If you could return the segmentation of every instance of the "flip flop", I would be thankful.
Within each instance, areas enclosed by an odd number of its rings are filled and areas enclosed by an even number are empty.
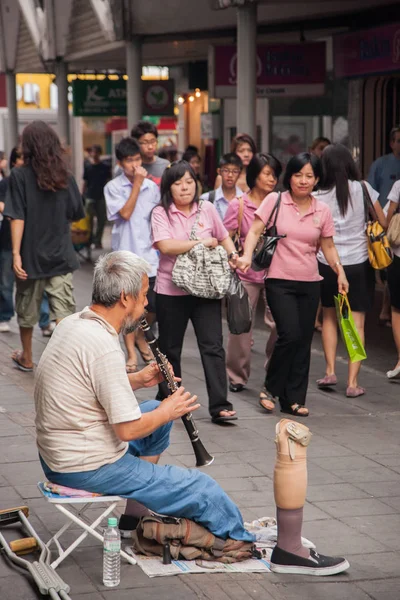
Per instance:
[[[355,398],[364,395],[366,391],[365,388],[363,388],[359,386],[355,387],[350,387],[349,385],[346,390],[346,397],[351,398]]]
[[[238,418],[236,415],[228,416],[224,416],[216,415],[211,418],[212,423],[217,424],[224,424],[233,421],[238,420]]]
[[[126,372],[129,374],[137,372],[138,368],[137,369],[138,365],[135,363],[127,363],[126,366]]]
[[[317,380],[316,382],[319,389],[322,389],[332,387],[336,385],[337,383],[337,378],[335,374],[331,375],[327,375],[322,378]]]
[[[27,367],[20,362],[21,354],[21,352],[18,352],[14,355],[16,356],[11,356],[11,358],[14,363],[18,369],[24,372],[33,372],[33,366],[31,367]]]

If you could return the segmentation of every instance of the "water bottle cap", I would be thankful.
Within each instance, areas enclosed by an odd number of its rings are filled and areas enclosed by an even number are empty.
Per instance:
[[[117,518],[113,517],[109,517],[108,520],[108,526],[112,527],[116,527],[118,522]]]

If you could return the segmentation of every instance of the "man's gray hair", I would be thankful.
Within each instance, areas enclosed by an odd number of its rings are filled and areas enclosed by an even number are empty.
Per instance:
[[[143,277],[149,273],[151,268],[148,262],[129,251],[115,251],[100,257],[97,261],[94,270],[92,301],[93,304],[98,304],[108,307],[114,306],[119,300],[122,292],[137,299],[143,284]]]

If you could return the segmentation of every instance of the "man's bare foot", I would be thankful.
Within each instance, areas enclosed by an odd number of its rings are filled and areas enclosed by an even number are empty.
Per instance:
[[[12,353],[11,357],[18,369],[24,372],[32,372],[33,370],[33,365],[32,361],[27,361],[24,357],[23,352],[17,350]]]

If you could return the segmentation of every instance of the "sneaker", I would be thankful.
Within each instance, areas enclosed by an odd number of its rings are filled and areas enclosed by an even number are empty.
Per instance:
[[[0,322],[0,332],[10,332],[11,330],[11,329],[8,322],[7,321],[5,322]]]
[[[316,550],[310,549],[310,557],[307,559],[285,551],[275,546],[271,556],[271,571],[278,573],[287,573],[320,576],[326,576],[338,574],[348,569],[350,565],[346,559],[341,557],[331,557],[318,554]]]
[[[53,333],[56,326],[55,322],[53,321],[51,321],[47,327],[42,328],[42,333],[43,337],[51,337],[52,333]]]
[[[132,531],[136,529],[139,522],[138,518],[133,516],[122,514],[119,520],[119,528],[120,534],[122,539],[127,539],[131,538]]]

